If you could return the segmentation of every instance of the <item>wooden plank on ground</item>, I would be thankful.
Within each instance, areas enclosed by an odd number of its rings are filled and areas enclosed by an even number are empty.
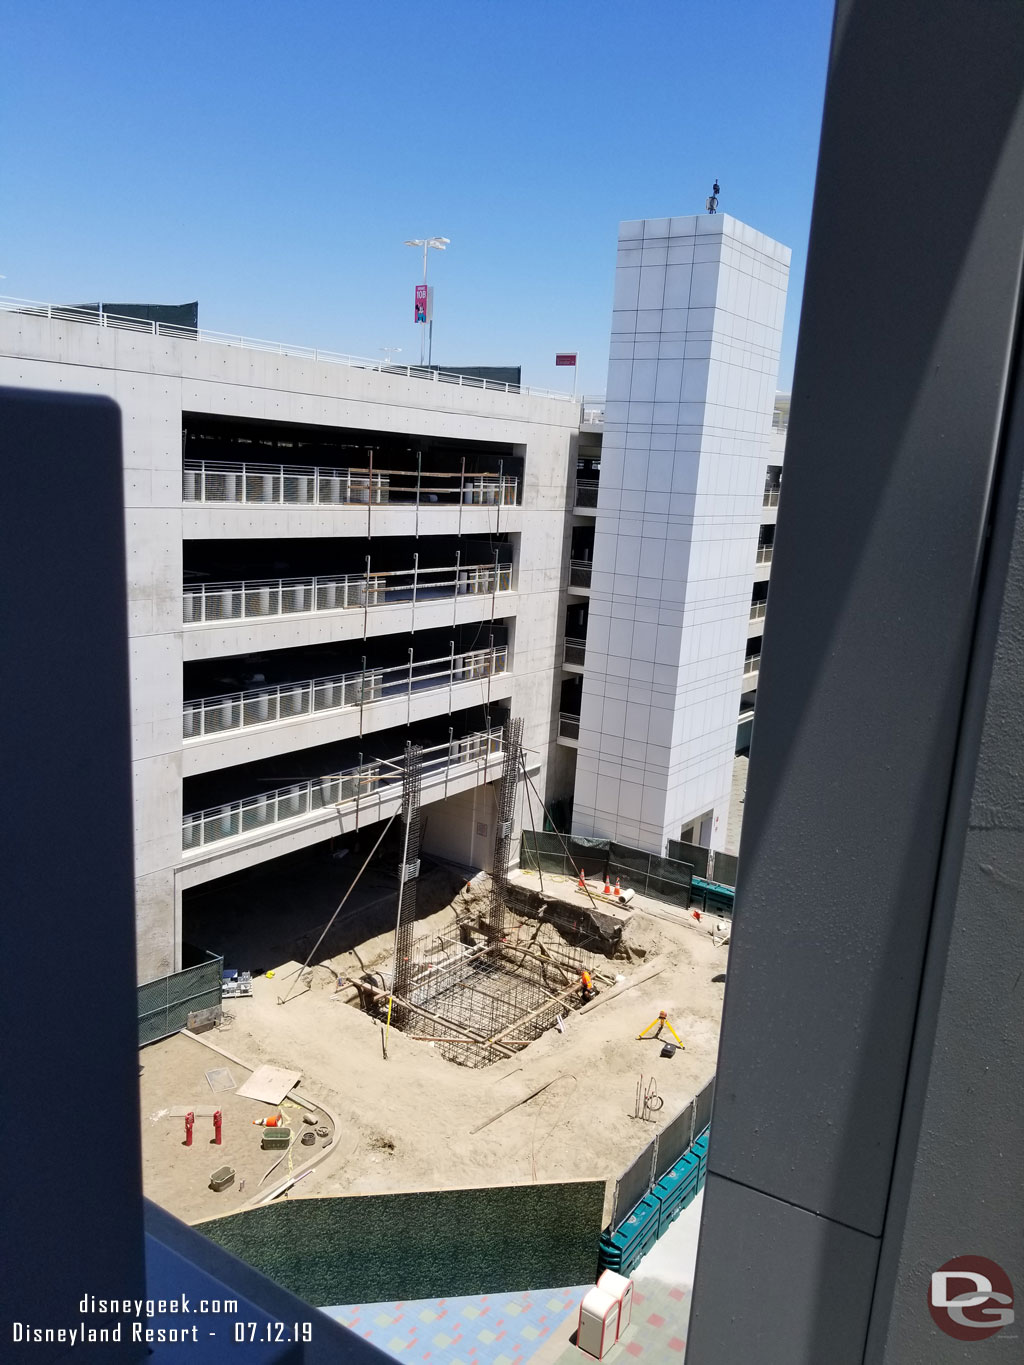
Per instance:
[[[256,1069],[243,1086],[239,1087],[235,1092],[238,1096],[263,1102],[274,1105],[280,1104],[301,1078],[302,1073],[297,1071],[289,1071],[282,1068],[265,1065]]]

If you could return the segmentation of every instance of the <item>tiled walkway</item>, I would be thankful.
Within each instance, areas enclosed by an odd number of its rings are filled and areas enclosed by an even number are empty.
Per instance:
[[[645,1277],[636,1279],[630,1325],[625,1331],[623,1339],[606,1352],[603,1361],[613,1365],[617,1362],[628,1365],[634,1360],[641,1360],[651,1365],[682,1361],[684,1357],[686,1333],[689,1313],[690,1290],[676,1285],[669,1285]],[[584,1365],[592,1358],[570,1343],[552,1360],[552,1365]]]
[[[610,1365],[630,1365],[635,1359],[650,1365],[671,1365],[684,1359],[703,1197],[702,1190],[688,1208],[684,1210],[633,1271],[634,1291],[631,1321],[621,1341],[612,1346],[602,1359]],[[532,1365],[586,1365],[592,1359],[570,1342],[576,1327],[575,1317],[556,1333],[562,1340],[561,1348],[539,1352]]]
[[[324,1310],[381,1349],[403,1362],[427,1362],[431,1365],[525,1365],[572,1311],[576,1310],[588,1286],[506,1294],[332,1308]]]
[[[593,1359],[572,1344],[582,1299],[589,1286],[423,1301],[330,1308],[324,1310],[398,1360],[433,1365],[585,1365]],[[703,1195],[702,1191],[638,1265],[633,1274],[635,1288],[630,1327],[603,1358],[610,1365],[630,1365],[635,1359],[650,1365],[683,1362]]]

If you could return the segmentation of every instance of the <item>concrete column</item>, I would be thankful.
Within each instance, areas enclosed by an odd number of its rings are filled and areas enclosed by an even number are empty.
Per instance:
[[[725,835],[749,611],[789,268],[789,249],[725,214],[630,221],[620,226],[600,484],[597,508],[573,827],[578,834],[609,836],[661,855],[686,822],[714,808],[711,842],[720,847]]]
[[[837,9],[771,592],[760,677],[699,1256],[687,1352],[691,1365],[863,1365],[953,1365],[976,1350],[992,1363],[1021,1359],[1018,1324],[972,1348],[941,1330],[928,1311],[929,1276],[954,1257],[973,1253],[999,1262],[1021,1293],[1024,1269],[1019,1230],[1024,1217],[1021,1096],[1024,821],[1021,668],[1024,661],[1024,543],[1016,530],[1024,456],[1024,381],[1013,369],[1020,325],[1024,190],[1024,8],[1003,2],[842,0]]]
[[[7,977],[0,1001],[5,1066],[73,1122],[101,1106],[107,1116],[100,1141],[73,1142],[65,1154],[67,1175],[35,1178],[20,1170],[5,1181],[2,1197],[8,1250],[0,1283],[0,1305],[8,1341],[12,1322],[58,1326],[75,1322],[82,1295],[145,1297],[138,1107],[137,1015],[134,982],[131,737],[120,410],[112,401],[79,395],[26,393],[0,390],[0,424],[9,453],[0,518],[0,573],[9,592],[5,611],[0,741],[8,799],[2,823]],[[90,1327],[123,1327],[120,1351],[127,1362],[145,1357],[146,1345],[134,1345],[120,1314],[89,1315]],[[68,1343],[40,1343],[29,1348],[40,1363],[67,1359]],[[66,687],[69,670],[92,668],[103,685]],[[55,802],[53,777],[67,777],[70,799]]]

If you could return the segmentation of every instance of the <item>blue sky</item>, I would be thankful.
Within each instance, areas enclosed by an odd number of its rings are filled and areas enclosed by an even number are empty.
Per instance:
[[[49,301],[200,301],[200,325],[378,357],[382,346],[402,347],[396,361],[419,360],[419,332],[410,319],[422,259],[403,239],[439,233],[452,239],[447,253],[430,253],[435,302],[434,361],[446,364],[523,364],[526,382],[565,389],[568,371],[553,368],[555,350],[579,350],[581,390],[604,389],[617,224],[622,219],[700,212],[715,176],[722,184],[721,207],[794,248],[780,384],[791,379],[832,12],[828,0],[633,0],[632,4],[438,0],[434,3],[260,0],[55,0],[29,5],[4,4],[4,79],[0,86],[0,274],[0,293]]]

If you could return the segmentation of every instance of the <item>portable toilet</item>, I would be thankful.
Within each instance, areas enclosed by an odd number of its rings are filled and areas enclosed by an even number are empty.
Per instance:
[[[581,1305],[576,1343],[579,1348],[597,1359],[601,1359],[616,1341],[619,1315],[619,1301],[610,1293],[595,1285],[584,1297]]]
[[[607,1268],[600,1275],[597,1282],[597,1287],[606,1291],[617,1300],[619,1307],[616,1335],[616,1339],[620,1338],[630,1323],[633,1292],[633,1280]]]

